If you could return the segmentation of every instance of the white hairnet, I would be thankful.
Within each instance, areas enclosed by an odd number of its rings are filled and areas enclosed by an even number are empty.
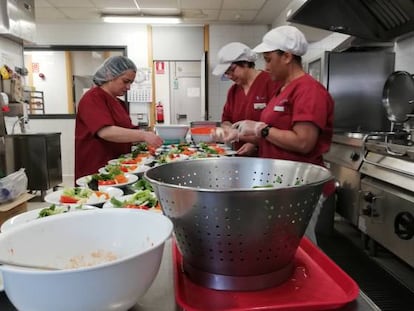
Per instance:
[[[136,65],[128,58],[124,56],[113,56],[106,59],[102,65],[98,68],[93,77],[93,82],[99,86],[105,83],[114,79],[124,73],[125,71],[130,70],[137,71]]]

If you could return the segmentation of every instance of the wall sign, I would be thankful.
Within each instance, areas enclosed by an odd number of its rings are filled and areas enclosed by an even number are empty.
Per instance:
[[[163,61],[157,61],[156,60],[155,65],[156,74],[165,74],[165,62]]]

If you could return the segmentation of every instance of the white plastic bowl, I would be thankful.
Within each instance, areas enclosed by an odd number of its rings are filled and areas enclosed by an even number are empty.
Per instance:
[[[178,124],[176,125],[155,125],[155,130],[157,134],[158,135],[165,141],[177,141],[181,142],[185,141],[186,136],[189,129],[189,125]]]
[[[85,256],[85,261],[95,261],[101,258],[92,258],[91,253],[96,252],[103,254],[115,254],[117,259],[92,266],[52,271],[19,268],[11,266],[0,266],[3,277],[5,292],[15,307],[20,310],[45,311],[68,311],[83,310],[110,311],[127,310],[136,304],[152,283],[159,269],[165,242],[171,235],[173,226],[170,220],[161,214],[144,211],[124,209],[98,209],[77,213],[67,213],[37,220],[0,234],[0,258],[41,265],[66,267],[70,259]]]

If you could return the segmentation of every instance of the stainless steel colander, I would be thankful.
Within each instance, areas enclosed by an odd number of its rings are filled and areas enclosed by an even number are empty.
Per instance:
[[[173,221],[175,237],[180,251],[183,257],[183,268],[192,280],[207,287],[224,290],[255,290],[277,285],[289,278],[292,272],[294,255],[320,197],[324,184],[332,178],[328,169],[315,165],[290,161],[256,158],[232,157],[189,160],[171,163],[152,168],[145,173],[144,177],[151,183],[160,202],[163,213]]]

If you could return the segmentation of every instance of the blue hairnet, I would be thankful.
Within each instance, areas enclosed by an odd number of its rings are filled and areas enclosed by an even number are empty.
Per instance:
[[[93,77],[93,82],[99,86],[107,82],[112,80],[121,75],[128,70],[138,71],[136,65],[128,58],[124,56],[113,56],[106,59],[102,65],[98,68]]]

